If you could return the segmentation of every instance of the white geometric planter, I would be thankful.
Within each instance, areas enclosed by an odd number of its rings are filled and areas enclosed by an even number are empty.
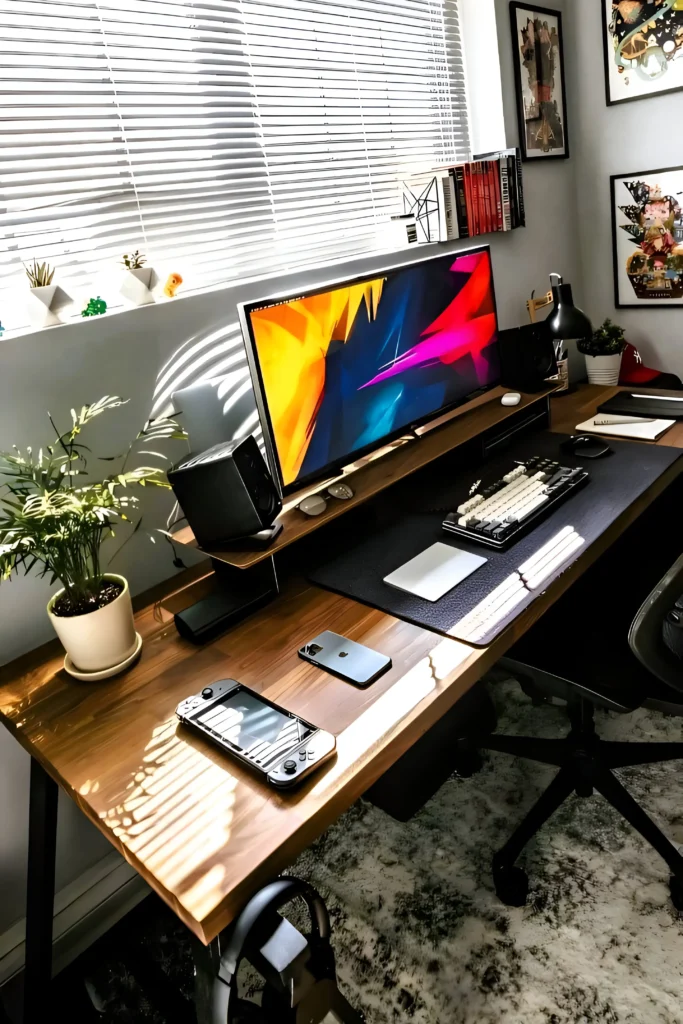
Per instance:
[[[99,672],[121,664],[135,653],[138,642],[134,624],[132,604],[128,583],[122,576],[108,573],[104,578],[122,584],[123,590],[115,600],[98,610],[81,615],[67,617],[54,615],[52,607],[65,590],[60,591],[52,597],[47,607],[48,616],[73,665],[83,672]]]
[[[608,355],[596,356],[585,355],[587,374],[589,382],[593,384],[604,385],[618,385],[622,357],[622,353]]]
[[[152,267],[144,267],[126,271],[120,290],[125,299],[134,306],[139,306],[156,302],[152,291],[157,286],[159,278]]]
[[[57,325],[65,322],[56,314],[72,303],[71,297],[58,285],[50,285],[30,289],[27,305],[27,311],[31,326],[38,328]]]

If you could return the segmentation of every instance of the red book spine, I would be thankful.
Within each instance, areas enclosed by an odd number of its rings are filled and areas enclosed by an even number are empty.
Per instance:
[[[482,205],[483,229],[486,234],[493,229],[492,218],[490,215],[490,191],[488,185],[488,161],[486,160],[481,163],[481,193]]]
[[[480,221],[480,233],[484,234],[488,233],[488,224],[486,194],[486,187],[485,166],[483,162],[477,164],[478,182],[479,215]]]
[[[471,162],[468,166],[468,176],[470,184],[471,196],[473,235],[479,235],[478,203],[478,193],[476,175],[476,165]]]
[[[495,229],[495,224],[494,209],[495,199],[492,188],[491,173],[491,161],[486,160],[484,168],[486,187],[487,223],[488,232],[493,232]]]
[[[466,205],[468,223],[469,227],[470,237],[476,236],[476,227],[474,213],[473,193],[471,175],[471,165],[466,163],[463,167]]]
[[[480,163],[476,163],[474,167],[473,179],[475,187],[475,217],[477,224],[477,235],[483,234],[485,230],[482,180]]]
[[[500,231],[504,231],[504,215],[501,189],[500,168],[500,160],[491,161],[491,170],[494,194],[495,198],[496,223],[495,230]]]

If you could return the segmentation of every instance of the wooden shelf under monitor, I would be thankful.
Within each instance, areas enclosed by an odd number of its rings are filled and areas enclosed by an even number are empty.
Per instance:
[[[306,516],[296,507],[305,496],[322,490],[326,485],[324,481],[287,497],[284,509],[278,520],[284,527],[276,541],[266,549],[251,550],[227,545],[215,550],[204,550],[207,555],[238,568],[248,568],[273,555],[352,509],[359,506],[402,479],[429,464],[455,448],[468,442],[523,410],[538,403],[545,403],[557,386],[553,385],[538,393],[522,395],[522,401],[516,407],[503,407],[500,398],[510,390],[497,386],[430,424],[433,428],[404,444],[394,447],[381,457],[361,461],[361,466],[345,476],[355,493],[352,499],[345,501],[329,499],[327,510],[317,517]],[[173,532],[173,541],[190,547],[199,548],[190,526]]]

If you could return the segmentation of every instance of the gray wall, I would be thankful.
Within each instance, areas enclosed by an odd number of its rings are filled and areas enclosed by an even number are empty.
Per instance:
[[[0,342],[0,450],[14,443],[39,445],[50,440],[47,408],[60,422],[68,422],[70,408],[89,402],[106,393],[130,398],[130,404],[107,420],[98,421],[93,447],[101,454],[114,454],[137,430],[150,411],[157,373],[181,345],[200,342],[236,320],[235,302],[330,277],[330,269],[198,295]],[[539,294],[547,289],[549,272],[556,269],[575,284],[579,301],[574,160],[527,166],[525,178],[527,229],[491,239],[501,325],[506,328],[526,320],[525,301],[534,288]],[[26,839],[28,758],[4,730],[0,730],[0,933],[24,911],[23,892]],[[0,663],[4,663],[52,636],[44,610],[50,592],[46,581],[23,578],[0,586]],[[58,887],[66,884],[110,850],[109,845],[66,799],[61,804]],[[115,567],[128,577],[135,593],[173,574],[169,550],[163,542],[154,546],[139,535],[127,548]],[[513,146],[517,140],[507,0],[496,0],[508,141]],[[162,525],[170,503],[166,495],[156,495],[145,511],[147,526]],[[386,257],[354,261],[347,269],[359,272],[386,263]]]
[[[574,127],[572,140],[577,179],[579,244],[583,272],[585,307],[596,323],[608,315],[626,329],[628,339],[637,346],[648,364],[683,376],[682,309],[615,310],[614,301],[610,195],[609,175],[640,172],[683,164],[681,125],[683,121],[683,92],[607,107],[605,97],[602,24],[602,4],[594,0],[571,0],[569,63],[573,96]]]

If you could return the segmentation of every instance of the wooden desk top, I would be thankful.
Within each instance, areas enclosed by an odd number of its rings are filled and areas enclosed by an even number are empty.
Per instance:
[[[565,397],[557,396],[551,400],[552,418],[551,429],[560,433],[575,434],[577,423],[581,423],[596,415],[599,406],[618,393],[625,391],[639,393],[638,387],[606,387],[584,383],[579,385],[576,391]],[[683,448],[683,421],[679,421],[656,442],[658,445]],[[656,395],[673,395],[683,398],[683,392],[647,388],[647,392]]]
[[[137,626],[146,641],[140,662],[128,674],[100,684],[84,684],[71,679],[62,669],[63,654],[55,641],[0,670],[0,719],[26,750],[30,752],[198,937],[208,943],[232,920],[251,894],[295,858],[454,704],[641,513],[681,470],[680,460],[487,649],[475,649],[410,625],[379,611],[292,579],[276,601],[211,645],[197,649],[176,635],[171,614],[195,600],[212,585],[210,577],[174,594],[170,583],[162,606],[151,601],[138,612]],[[173,713],[179,700],[224,677],[234,677],[338,736],[338,757],[304,787],[289,794],[270,789],[203,740],[180,729]],[[295,652],[305,641],[328,627],[393,657],[394,668],[368,690],[359,690],[301,661]],[[569,404],[590,400],[581,392],[566,400],[563,414],[578,422]]]

